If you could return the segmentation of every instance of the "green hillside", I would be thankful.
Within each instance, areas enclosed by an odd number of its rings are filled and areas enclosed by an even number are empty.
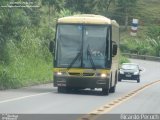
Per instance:
[[[142,22],[142,26],[143,24],[146,25],[151,25],[155,24],[159,25],[158,24],[160,25],[160,1],[158,0],[139,0],[139,6],[138,4],[139,9],[138,14],[137,12],[138,16]]]
[[[130,36],[130,32],[131,26],[128,26],[128,30],[126,31],[121,30],[121,48],[122,52],[138,54],[146,55],[159,56],[160,56],[160,7],[160,1],[158,0],[139,0],[138,3],[137,8],[138,10],[134,18],[135,18],[139,19],[139,25],[137,33],[137,36],[135,37]]]

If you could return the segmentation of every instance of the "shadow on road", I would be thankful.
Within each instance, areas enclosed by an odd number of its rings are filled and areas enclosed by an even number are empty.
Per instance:
[[[102,93],[100,89],[96,90],[93,90],[85,89],[83,90],[71,90],[64,93],[58,93],[57,90],[53,93],[60,94],[70,94],[83,95],[88,95],[101,96],[107,96],[103,94]],[[110,94],[112,94],[111,92]]]

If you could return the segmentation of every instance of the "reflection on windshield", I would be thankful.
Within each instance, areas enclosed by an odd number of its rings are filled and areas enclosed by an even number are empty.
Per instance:
[[[70,69],[76,61],[78,58],[82,56],[82,53],[80,51],[72,61],[68,67],[68,69]]]
[[[88,57],[89,55],[89,59],[93,69],[96,69],[95,63],[94,63],[90,49],[89,45],[88,44],[87,51],[87,59],[88,61]]]
[[[106,52],[106,42],[107,26],[98,26],[94,25],[90,26],[80,25],[58,25],[56,38],[57,42],[57,53],[56,58],[57,56],[57,61],[56,66],[59,67],[63,67],[67,68],[71,66],[77,68],[75,67],[93,68],[95,65],[95,68],[105,68]],[[89,56],[87,54],[87,49],[88,45],[90,49],[90,54],[91,58],[88,59]],[[81,56],[77,58],[76,57],[79,52],[83,54]],[[74,60],[74,64],[73,62]]]
[[[125,64],[127,65],[122,65],[122,69],[138,69],[138,66],[137,65],[133,65]]]
[[[74,58],[75,58],[80,51],[81,50],[82,38],[82,31],[81,26],[73,25],[60,25],[58,26],[57,39],[56,37],[57,41],[57,66],[60,67],[69,67],[69,66]],[[72,67],[80,67],[80,61],[76,60]]]
[[[87,48],[89,44],[90,47],[90,52],[96,68],[105,68],[105,61],[106,57],[105,59],[106,54],[105,56],[106,50],[106,41],[107,27],[105,26],[86,26],[84,30],[84,41],[83,50],[84,54],[83,59],[83,63],[84,67],[91,68],[92,68],[92,63],[91,65],[90,60],[87,59]]]

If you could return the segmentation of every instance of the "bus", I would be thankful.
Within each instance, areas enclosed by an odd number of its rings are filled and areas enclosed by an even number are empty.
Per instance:
[[[51,40],[49,47],[50,51],[53,55],[53,62],[54,66],[53,71],[53,83],[55,87],[58,87],[58,92],[66,92],[71,90],[75,90],[84,89],[88,88],[92,90],[99,88],[99,89],[103,95],[107,95],[110,93],[114,93],[115,91],[118,78],[119,50],[119,26],[117,22],[106,17],[100,15],[86,14],[82,14],[80,15],[76,15],[59,18],[57,22],[54,42]]]

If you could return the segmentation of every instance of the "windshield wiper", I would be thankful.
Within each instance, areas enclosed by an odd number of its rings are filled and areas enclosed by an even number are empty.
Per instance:
[[[67,69],[69,70],[77,60],[78,58],[82,56],[82,52],[80,52],[82,51],[78,52],[76,56],[70,64]]]
[[[96,70],[96,68],[92,57],[89,45],[88,44],[87,51],[87,57],[88,59],[88,55],[90,59],[89,59],[93,69]]]

